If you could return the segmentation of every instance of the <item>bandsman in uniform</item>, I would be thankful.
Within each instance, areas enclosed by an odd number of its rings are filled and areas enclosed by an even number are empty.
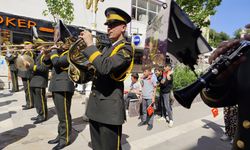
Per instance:
[[[10,70],[12,85],[12,92],[17,92],[19,91],[18,78],[17,73],[18,75],[18,71],[15,65],[15,61],[17,57],[18,53],[17,55],[17,52],[14,51],[14,49],[12,49],[11,52],[6,54],[5,58],[8,63],[9,68]]]
[[[215,107],[220,107],[233,106],[238,104],[238,121],[236,133],[233,144],[233,150],[250,150],[250,91],[250,79],[249,81],[250,73],[250,52],[249,54],[250,49],[248,49],[248,53],[235,63],[230,66],[227,70],[217,77],[216,81],[210,84],[207,88],[202,90],[201,95],[202,99],[208,106]],[[229,41],[221,43],[217,49],[213,53],[210,57],[209,60],[210,63],[217,58],[220,54],[224,54],[228,50],[238,45],[240,40],[232,40],[234,41]],[[250,41],[250,34],[244,36],[244,39]],[[245,27],[250,29],[250,24]]]
[[[44,55],[45,47],[41,46],[40,46],[36,49],[40,50],[41,53],[36,57],[35,62],[34,64],[29,64],[29,62],[24,62],[29,69],[32,70],[33,74],[33,76],[30,82],[31,91],[32,97],[33,95],[35,107],[38,114],[38,116],[36,117],[32,117],[31,120],[34,120],[34,124],[37,124],[42,122],[46,120],[47,118],[48,113],[47,112],[47,99],[45,95],[46,91],[46,87],[48,86],[48,75],[49,67],[44,64],[43,61],[45,54]]]
[[[98,150],[110,150],[121,149],[121,145],[122,125],[126,119],[125,106],[123,97],[124,87],[124,83],[123,81],[125,77],[127,72],[131,71],[132,66],[133,62],[133,56],[134,50],[130,43],[125,40],[124,34],[127,27],[127,23],[131,22],[131,17],[127,13],[120,9],[116,8],[108,8],[105,12],[107,19],[106,23],[107,27],[108,36],[112,43],[111,47],[105,47],[101,53],[96,46],[93,45],[93,40],[92,36],[90,32],[86,31],[81,32],[80,36],[85,42],[87,46],[82,52],[94,66],[96,68],[96,72],[93,81],[91,93],[90,95],[87,109],[86,114],[89,119],[90,127],[91,141],[93,149]]]
[[[25,110],[29,109],[34,108],[34,101],[33,97],[31,93],[30,82],[33,75],[32,70],[27,69],[26,71],[18,70],[18,76],[21,77],[22,80],[25,93],[26,105],[22,105],[23,109],[24,110]],[[34,59],[35,57],[35,55],[32,50],[33,45],[32,42],[26,41],[24,43],[24,51],[22,51],[20,55],[27,55]]]
[[[50,144],[58,144],[52,149],[55,150],[61,149],[63,148],[71,143],[72,118],[71,117],[70,110],[72,97],[75,89],[74,84],[69,78],[68,73],[68,69],[69,63],[67,59],[67,55],[69,50],[69,43],[65,43],[60,49],[58,48],[51,48],[52,50],[46,57],[44,61],[45,65],[52,65],[52,77],[50,81],[49,90],[52,94],[53,99],[57,113],[59,122],[58,129],[58,134],[56,138],[47,142]]]

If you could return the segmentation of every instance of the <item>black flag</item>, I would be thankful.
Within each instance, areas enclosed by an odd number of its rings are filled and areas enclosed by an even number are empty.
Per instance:
[[[199,54],[211,51],[212,49],[202,35],[200,29],[195,26],[190,20],[187,15],[175,2],[171,0],[167,0],[167,1],[164,5],[164,9],[162,9],[157,16],[153,19],[152,23],[148,26],[147,31],[147,35],[145,43],[145,47],[146,49],[144,57],[146,63],[150,62],[154,62],[153,56],[158,56],[155,58],[162,58],[158,55],[162,55],[166,56],[166,53],[169,53],[176,57],[179,61],[187,65],[193,70],[195,65]],[[152,60],[146,60],[150,58]],[[154,59],[158,61],[160,59]]]
[[[69,30],[66,26],[66,25],[63,24],[62,20],[58,20],[58,21],[54,29],[54,41],[55,43],[59,41],[61,41],[65,42],[65,39],[69,37],[73,37],[73,36]]]

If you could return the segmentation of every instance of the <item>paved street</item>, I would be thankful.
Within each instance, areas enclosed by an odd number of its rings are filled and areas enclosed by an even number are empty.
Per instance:
[[[122,146],[124,150],[134,149],[135,150],[148,149],[167,150],[165,149],[174,150],[226,150],[231,148],[229,142],[222,142],[219,138],[223,133],[223,116],[221,110],[219,116],[215,118],[213,118],[209,108],[201,102],[195,102],[190,110],[184,108],[180,106],[174,106],[174,126],[170,129],[164,121],[160,121],[155,118],[154,123],[154,128],[150,131],[146,131],[146,126],[140,127],[136,127],[139,121],[137,117],[128,118],[126,123],[124,124],[123,129]],[[24,92],[22,91],[9,96],[8,93],[4,91],[0,91],[0,149],[9,150],[18,150],[22,149],[29,150],[44,150],[51,149],[54,145],[47,144],[47,141],[56,137],[58,120],[56,114],[53,102],[51,98],[48,99],[49,113],[49,120],[39,125],[33,125],[30,118],[36,115],[35,109],[27,110],[22,110],[20,106],[24,104]],[[84,100],[84,96],[76,92],[73,99],[71,109],[73,121],[73,143],[69,146],[65,148],[66,150],[77,149],[82,149],[86,150],[91,149],[88,145],[90,139],[88,123],[83,121],[82,117],[85,107]]]

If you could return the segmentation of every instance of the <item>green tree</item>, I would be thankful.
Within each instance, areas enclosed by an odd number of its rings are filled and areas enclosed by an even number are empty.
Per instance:
[[[45,1],[47,5],[47,9],[43,11],[43,15],[46,16],[49,14],[50,14],[53,16],[55,22],[57,17],[58,17],[64,21],[65,23],[69,24],[73,21],[74,17],[74,13],[73,15],[74,10],[73,3],[72,4],[71,0],[45,0]]]
[[[242,29],[240,28],[235,31],[234,32],[234,38],[240,38],[242,31]]]
[[[219,43],[222,43],[220,42],[228,40],[230,39],[229,35],[223,32],[217,33],[214,29],[210,29],[209,36],[209,44],[213,47],[217,47]]]
[[[176,1],[184,11],[188,14],[190,18],[197,26],[201,28],[202,27],[207,27],[210,25],[210,21],[209,17],[215,14],[216,12],[215,7],[220,5],[222,0],[176,0]]]

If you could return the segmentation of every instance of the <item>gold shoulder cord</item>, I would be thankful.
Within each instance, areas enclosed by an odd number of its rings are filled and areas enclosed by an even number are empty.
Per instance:
[[[129,75],[132,70],[134,62],[134,50],[135,52],[134,47],[134,45],[130,45],[132,46],[132,60],[129,67],[128,67],[126,71],[121,74],[120,76],[116,77],[115,78],[114,74],[112,74],[110,75],[112,79],[114,79],[116,81],[120,81],[120,82],[125,80]],[[117,53],[120,49],[122,47],[126,44],[124,43],[122,43],[117,46],[115,48],[112,52],[110,56],[111,57]]]
[[[62,57],[70,51],[68,50],[64,52],[59,56]],[[68,69],[68,67],[65,68],[61,67],[60,67],[62,70],[67,71]],[[68,55],[67,57],[67,62],[68,60]]]

